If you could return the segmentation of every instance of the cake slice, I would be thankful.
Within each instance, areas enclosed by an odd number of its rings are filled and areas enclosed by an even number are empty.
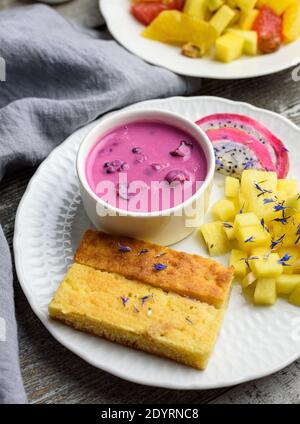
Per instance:
[[[222,308],[226,303],[228,298],[233,276],[233,269],[224,267],[213,260],[190,254],[142,241],[124,237],[119,237],[99,232],[88,230],[85,234],[75,256],[75,262],[100,270],[120,274],[128,278],[137,279],[141,282],[170,291],[205,302],[218,308]]]
[[[120,274],[94,270],[93,268],[78,264],[74,264],[70,269],[49,306],[49,313],[51,317],[83,331],[129,346],[154,354],[166,357],[201,370],[205,368],[218,334],[223,317],[224,309],[217,309],[213,306],[172,293],[135,280],[130,280]],[[134,249],[145,245],[131,242]],[[169,265],[173,257],[167,249]],[[147,261],[146,265],[152,265],[152,261]],[[116,246],[112,243],[111,250]]]

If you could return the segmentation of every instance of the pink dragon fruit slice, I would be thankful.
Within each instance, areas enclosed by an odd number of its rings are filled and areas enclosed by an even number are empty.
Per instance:
[[[273,164],[277,172],[279,178],[284,178],[287,176],[289,169],[289,162],[288,151],[281,140],[277,137],[261,123],[247,116],[236,114],[224,114],[215,114],[207,116],[196,122],[204,131],[222,129],[226,130],[231,129],[239,130],[248,136],[250,136],[258,142],[266,147],[272,159]]]
[[[266,146],[247,134],[239,130],[230,128],[226,129],[207,130],[206,133],[213,144],[216,160],[216,170],[226,175],[240,176],[245,169],[254,169],[267,170],[271,172],[276,172],[276,169],[272,160],[272,158]]]

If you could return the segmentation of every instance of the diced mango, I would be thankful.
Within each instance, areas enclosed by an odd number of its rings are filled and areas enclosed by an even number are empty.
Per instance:
[[[244,213],[248,212],[248,203],[247,199],[241,191],[242,190],[240,190],[238,198],[239,204],[239,211],[240,213]]]
[[[247,274],[242,281],[242,287],[245,288],[249,287],[250,286],[255,283],[257,279],[253,273],[251,272]]]
[[[236,237],[239,242],[240,248],[248,252],[252,251],[255,247],[262,246],[266,246],[264,247],[270,246],[271,238],[269,233],[262,228],[262,226],[246,226],[244,227],[239,227],[235,232]]]
[[[256,259],[250,261],[250,267],[252,271],[257,278],[275,278],[283,273],[283,266],[279,263],[280,258],[278,254],[272,253],[266,257],[260,257]]]
[[[297,247],[283,247],[279,249],[278,253],[280,257],[281,258],[282,258],[286,255],[288,255],[289,259],[286,263],[288,264],[283,269],[283,273],[286,274],[291,274],[299,268],[300,253],[300,249]]]
[[[295,247],[300,248],[300,214],[298,213],[289,218],[286,223],[281,221],[277,221],[273,222],[273,236],[275,242],[281,239],[280,246],[285,247]]]
[[[237,213],[235,203],[231,200],[225,199],[221,199],[223,200],[218,201],[213,205],[212,210],[212,214],[218,219],[222,221],[227,221],[233,219],[236,214]]]
[[[239,193],[239,188],[240,184],[238,179],[236,178],[230,177],[226,177],[225,182],[225,196],[228,198],[237,198]]]
[[[265,278],[257,280],[256,286],[254,294],[254,303],[258,305],[272,305],[276,302],[277,298],[276,289],[276,283],[275,279],[269,278]]]
[[[299,283],[293,291],[289,298],[289,302],[294,305],[300,307],[300,285]]]
[[[227,0],[227,4],[231,9],[232,7],[232,9],[237,7],[237,3],[236,0]]]
[[[233,34],[226,34],[216,39],[216,59],[223,62],[228,63],[233,61],[237,59],[241,56],[243,52],[244,40],[240,37]]]
[[[256,1],[258,0],[236,0],[236,3],[239,8],[243,11],[247,12],[255,7]]]
[[[223,5],[213,16],[210,20],[210,23],[215,29],[219,35],[223,33],[234,17],[235,15],[231,8],[226,5]]]
[[[230,23],[230,26],[236,24],[239,20],[241,15],[241,11],[239,9],[235,8],[233,8],[232,11],[233,11],[235,15],[232,19]]]
[[[252,30],[254,23],[259,13],[259,10],[255,9],[251,9],[253,10],[246,11],[242,11],[241,14],[239,22],[239,27],[243,30]]]
[[[224,222],[223,224],[225,232],[229,241],[231,241],[235,239],[235,235],[233,226],[233,222],[229,222],[231,221],[227,222]]]
[[[288,275],[282,274],[284,275],[279,276],[276,280],[277,293],[279,294],[288,295],[286,294],[291,294],[300,282],[300,275],[298,274]]]
[[[224,0],[207,0],[207,4],[208,8],[211,12],[213,12],[217,10],[224,4]]]
[[[265,5],[272,9],[278,16],[282,15],[285,11],[295,0],[266,0]]]
[[[207,5],[207,0],[186,0],[185,3],[183,12],[188,15],[194,17],[198,19],[203,20],[206,18],[207,10],[208,10]]]
[[[247,55],[257,55],[258,51],[258,36],[256,31],[250,31],[234,29],[229,28],[227,33],[231,33],[236,35],[244,39],[244,43],[243,52]]]
[[[291,42],[295,40],[300,37],[300,3],[298,0],[294,0],[293,2],[286,10],[283,17],[283,34],[286,41]]]
[[[239,250],[233,249],[231,253],[230,260],[230,266],[234,266],[234,274],[239,277],[245,277],[249,269],[248,268],[246,263],[244,259],[247,258],[247,254],[244,252]]]
[[[219,256],[224,254],[230,251],[230,244],[224,229],[223,223],[218,221],[216,222],[208,223],[201,226],[200,230],[207,246],[210,256]]]

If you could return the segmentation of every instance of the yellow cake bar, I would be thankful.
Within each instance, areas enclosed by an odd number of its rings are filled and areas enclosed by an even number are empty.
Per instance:
[[[85,234],[75,256],[75,262],[100,270],[122,274],[129,278],[137,279],[141,282],[186,296],[202,301],[220,308],[226,304],[231,286],[233,275],[233,269],[224,267],[213,260],[194,255],[138,240],[110,235],[92,230],[88,230]]]
[[[198,369],[204,369],[214,346],[224,314],[224,309],[217,309],[213,306],[172,293],[135,280],[130,280],[118,274],[98,271],[90,267],[74,263],[56,293],[48,308],[50,316],[80,330],[104,337],[109,340],[113,341],[161,356],[167,357]]]

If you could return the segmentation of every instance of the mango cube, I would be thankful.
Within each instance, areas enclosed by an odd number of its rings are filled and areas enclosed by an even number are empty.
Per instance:
[[[251,270],[257,278],[276,278],[283,273],[283,265],[279,262],[280,258],[278,254],[272,253],[266,257],[259,257],[256,259],[249,261]]]
[[[229,252],[230,248],[230,244],[224,229],[223,223],[219,221],[213,222],[201,225],[200,232],[201,232],[208,249],[210,256],[219,256]]]
[[[300,283],[300,275],[298,274],[288,275],[284,274],[280,276],[276,279],[277,294],[278,293],[279,294],[288,295],[286,294],[291,294],[294,290]]]
[[[225,196],[228,198],[237,198],[239,193],[239,188],[240,184],[238,179],[236,178],[230,177],[226,177],[225,182]]]
[[[244,39],[244,43],[243,52],[247,55],[257,55],[258,51],[258,36],[256,31],[247,31],[245,30],[231,29],[232,28],[228,29],[228,33],[231,33],[236,35]]]
[[[257,1],[258,0],[236,0],[236,3],[237,5],[241,10],[246,12],[254,8]]]
[[[214,27],[218,34],[219,35],[223,33],[234,17],[235,15],[231,8],[226,5],[223,5],[213,16],[209,21],[212,27]]]
[[[259,10],[255,9],[251,9],[253,10],[246,11],[242,11],[240,17],[239,23],[239,27],[243,30],[251,30],[253,27],[255,21],[259,13]]]
[[[291,4],[286,10],[283,17],[283,34],[286,41],[291,42],[295,40],[300,37],[300,3],[298,0],[294,0]]]
[[[294,305],[300,307],[300,285],[299,283],[293,291],[289,298],[289,302]]]
[[[251,256],[267,256],[270,252],[270,247],[268,246],[261,246],[257,247],[254,247],[251,251]]]
[[[194,17],[198,19],[203,20],[206,18],[207,10],[207,0],[186,0],[185,3],[183,12],[188,15]]]
[[[277,14],[278,16],[282,15],[285,11],[295,0],[266,0],[265,5],[266,5],[273,10],[273,12]]]
[[[230,260],[230,266],[234,266],[234,274],[239,277],[245,277],[249,269],[248,268],[246,263],[244,259],[248,256],[245,252],[239,250],[233,249],[231,253]]]
[[[207,4],[208,8],[211,12],[213,12],[219,9],[224,3],[224,1],[222,0],[207,0]]]
[[[237,59],[243,54],[244,41],[242,38],[237,36],[233,34],[228,33],[220,37],[216,41],[216,56],[217,60],[224,61],[222,62],[228,63]]]
[[[237,213],[235,204],[232,200],[224,199],[219,201],[218,201],[213,205],[212,210],[212,214],[218,219],[222,221],[227,221],[233,218],[236,214]]]
[[[276,283],[275,279],[269,278],[265,278],[257,280],[256,286],[254,294],[254,303],[258,305],[273,305],[276,301],[277,297],[276,288]]]

